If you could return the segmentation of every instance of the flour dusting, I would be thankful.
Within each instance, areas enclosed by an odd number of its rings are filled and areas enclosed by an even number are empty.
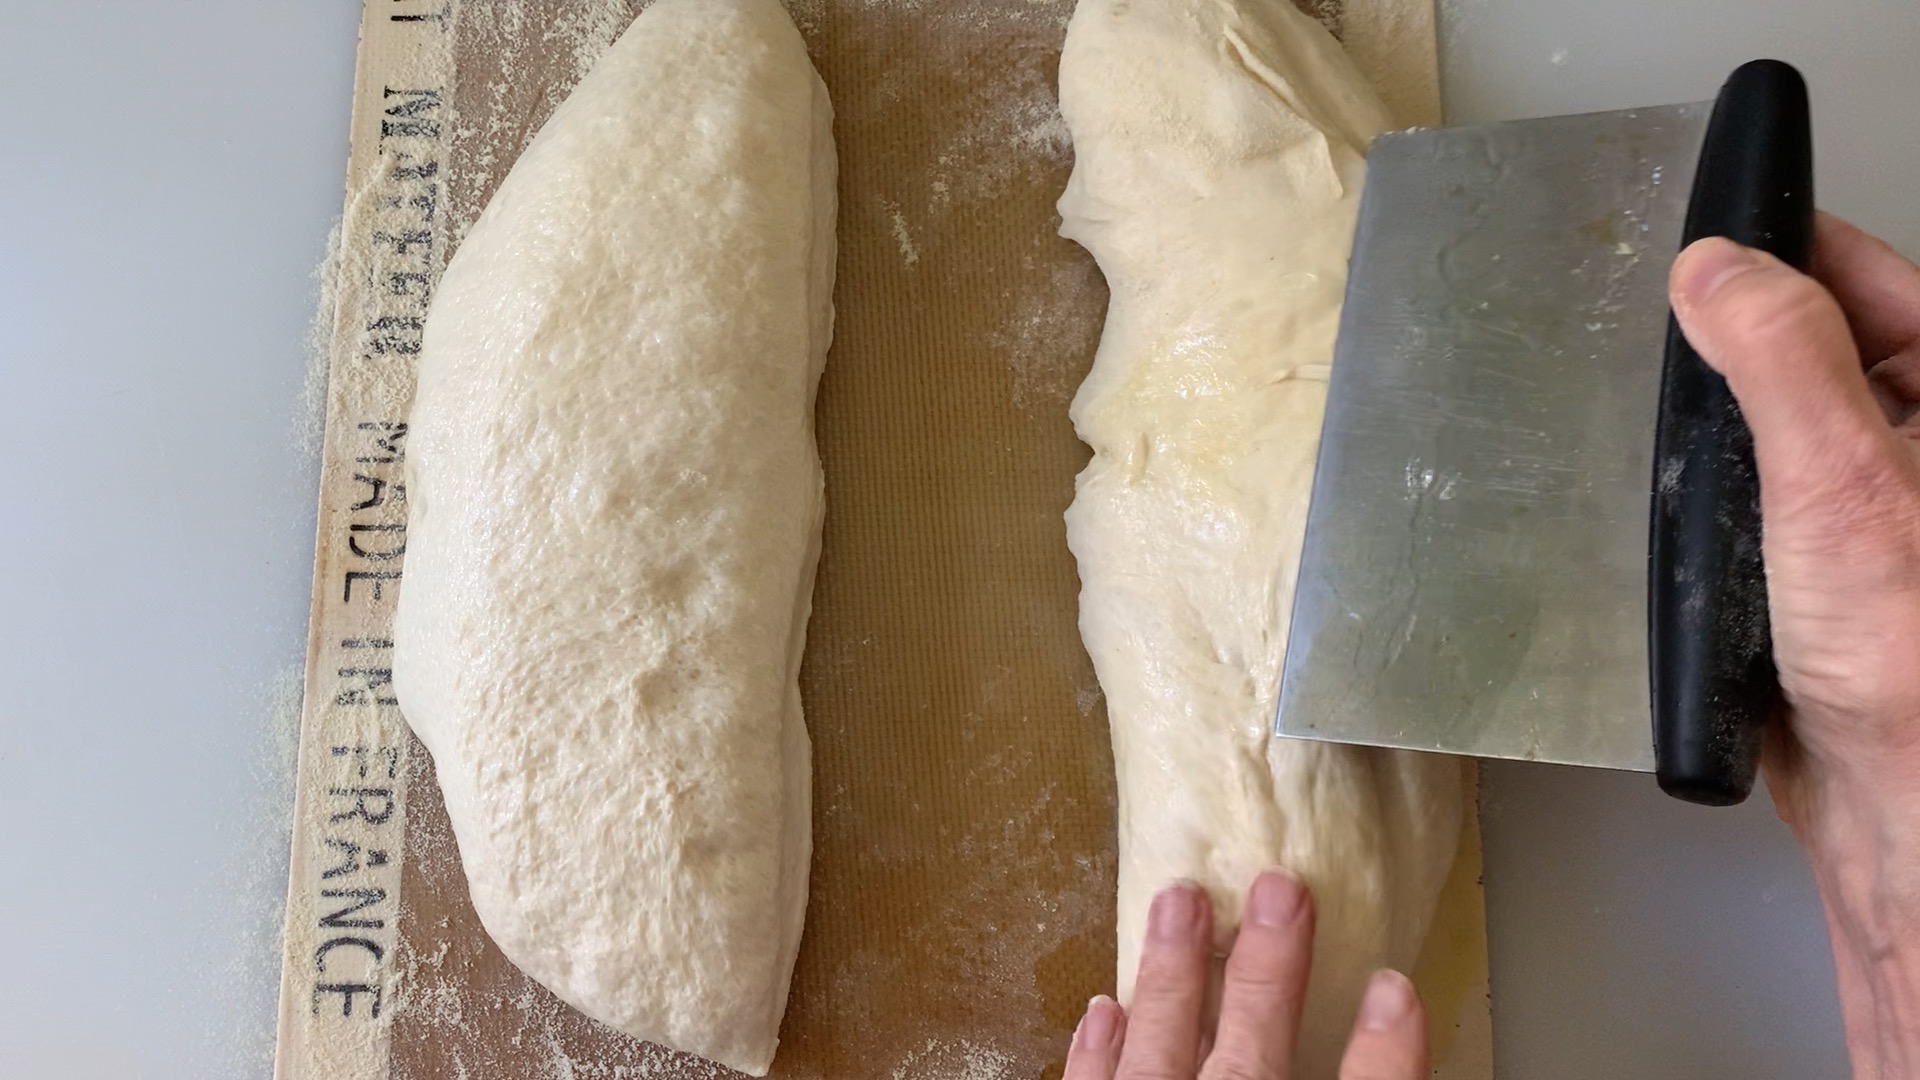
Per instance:
[[[990,331],[989,339],[1003,355],[1013,374],[1012,403],[1022,408],[1065,406],[1085,371],[1103,323],[1107,285],[1090,258],[1077,258],[1071,261],[1054,261],[1040,289],[1027,290],[1012,298],[1011,316]]]
[[[928,1039],[920,1049],[908,1055],[891,1073],[892,1080],[1011,1080],[1019,1075],[1016,1060],[990,1046],[984,1046],[967,1039],[947,1041]]]
[[[1096,682],[1076,687],[1074,696],[1076,708],[1081,717],[1088,718],[1098,709],[1104,705],[1104,694]]]
[[[339,304],[339,278],[342,256],[342,220],[337,218],[327,233],[324,256],[311,273],[315,294],[315,304],[304,343],[306,364],[294,428],[294,444],[304,458],[317,459],[324,443],[331,357]]]
[[[899,248],[904,264],[910,267],[920,261],[920,251],[912,236],[911,230],[898,204],[883,198],[880,203],[890,219],[892,234]]]
[[[573,84],[583,79],[598,59],[628,26],[636,13],[625,0],[577,0],[563,8],[542,35],[543,42],[556,44],[570,57]]]
[[[463,237],[489,196],[548,117],[646,5],[638,0],[570,0],[548,19],[537,0],[452,0],[451,17],[459,44],[459,81],[447,76],[454,88],[449,159],[451,214],[456,240]]]
[[[286,905],[286,870],[292,824],[294,787],[305,666],[296,662],[281,670],[260,691],[259,725],[253,733],[248,797],[236,803],[256,810],[249,816],[211,822],[212,829],[243,832],[239,857],[217,870],[212,884],[228,907],[236,934],[233,949],[225,955],[209,955],[200,970],[185,973],[188,982],[201,988],[199,1014],[210,1018],[202,1031],[224,1075],[265,1075],[272,1070],[276,1019],[261,1004],[272,1000],[279,981],[278,957]]]
[[[944,139],[934,172],[928,178],[928,198],[937,194],[979,201],[1002,197],[1012,185],[1037,168],[1065,163],[1071,158],[1071,140],[1059,110],[1051,57],[1045,63],[1035,62],[1001,70],[995,78],[977,90],[972,122],[950,132]],[[1047,3],[1038,7],[1069,10],[1071,5]]]

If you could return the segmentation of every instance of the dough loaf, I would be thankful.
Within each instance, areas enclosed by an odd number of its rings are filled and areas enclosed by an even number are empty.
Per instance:
[[[1177,878],[1207,886],[1220,912],[1218,949],[1230,947],[1244,889],[1261,869],[1278,864],[1303,875],[1318,900],[1317,950],[1296,1076],[1332,1077],[1366,977],[1378,966],[1408,967],[1416,957],[1456,849],[1465,783],[1454,758],[1276,739],[1269,736],[1367,142],[1393,125],[1375,94],[1324,28],[1283,0],[1081,0],[1070,22],[1060,73],[1061,104],[1077,157],[1061,206],[1062,231],[1096,256],[1112,292],[1096,363],[1071,406],[1077,433],[1094,450],[1066,519],[1082,582],[1080,627],[1107,697],[1119,786],[1119,979],[1123,1001],[1130,993],[1150,896]]]
[[[478,915],[507,958],[567,1002],[619,1030],[762,1075],[772,1059],[804,916],[810,847],[809,752],[797,684],[824,504],[811,410],[830,335],[836,174],[827,94],[778,0],[660,0],[638,17],[526,149],[446,271],[428,321],[409,439],[409,547],[395,634],[395,680],[407,719],[432,753]]]

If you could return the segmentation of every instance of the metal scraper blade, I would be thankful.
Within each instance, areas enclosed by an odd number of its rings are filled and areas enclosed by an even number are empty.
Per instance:
[[[1276,722],[1277,734],[1373,745],[1649,771],[1652,767],[1647,631],[1648,542],[1654,436],[1667,316],[1666,277],[1679,245],[1695,166],[1712,106],[1712,102],[1381,136],[1371,150],[1315,476]]]

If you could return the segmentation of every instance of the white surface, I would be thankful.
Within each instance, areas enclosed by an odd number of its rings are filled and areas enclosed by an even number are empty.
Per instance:
[[[303,660],[317,476],[294,442],[314,294],[310,276],[342,198],[357,2],[3,0],[0,24],[0,448],[7,497],[0,505],[0,561],[11,567],[0,608],[0,922],[0,1075],[12,1080],[217,1080],[268,1075],[286,853],[282,822],[292,789],[280,766],[273,698]]]
[[[1822,206],[1886,237],[1911,257],[1920,254],[1920,213],[1916,213],[1911,178],[1920,175],[1920,26],[1920,2],[1897,0],[1440,0],[1443,97],[1449,123],[1467,123],[1710,99],[1731,69],[1748,60],[1769,56],[1796,64],[1808,80],[1814,115],[1817,199]]]
[[[4,0],[0,8],[0,358],[0,444],[8,496],[0,508],[0,560],[13,567],[0,612],[0,956],[0,1074],[11,1080],[220,1080],[267,1075],[284,856],[280,818],[291,791],[277,765],[273,686],[301,662],[310,568],[314,473],[291,437],[302,381],[311,271],[340,204],[357,3],[352,0]],[[1822,930],[1804,869],[1762,797],[1739,811],[1694,810],[1663,801],[1642,778],[1502,765],[1487,770],[1487,847],[1502,1076],[1520,1079],[1839,1076],[1843,1070]],[[1920,164],[1920,6],[1901,0],[1452,0],[1443,13],[1443,62],[1454,119],[1465,121],[1706,97],[1735,62],[1769,50],[1803,65],[1814,85],[1824,203],[1920,252],[1920,217],[1906,208]]]
[[[1824,928],[1806,867],[1763,792],[1737,811],[1699,809],[1666,800],[1646,777],[1502,763],[1484,770],[1483,800],[1497,1061],[1503,1077],[1608,1080],[1624,1077],[1751,1078],[1838,1076],[1847,1072]],[[1447,0],[1442,5],[1442,73],[1450,122],[1475,122],[1710,98],[1733,66],[1768,54],[1797,64],[1809,80],[1814,109],[1818,201],[1913,254],[1920,253],[1920,226],[1909,179],[1920,174],[1920,63],[1920,5],[1907,0],[1594,0],[1546,4],[1535,0]]]

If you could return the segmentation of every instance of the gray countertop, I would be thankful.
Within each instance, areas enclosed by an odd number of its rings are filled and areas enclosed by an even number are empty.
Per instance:
[[[1764,794],[1735,810],[1705,810],[1668,801],[1646,777],[1500,762],[1481,774],[1497,1065],[1504,1078],[1574,1080],[1838,1077],[1847,1072],[1824,924],[1806,866]],[[1441,11],[1443,87],[1449,121],[1467,123],[1710,98],[1731,68],[1756,57],[1776,56],[1802,68],[1813,97],[1819,203],[1920,255],[1920,206],[1910,180],[1920,173],[1920,5],[1900,0],[1605,0],[1444,0]]]
[[[302,661],[313,533],[314,447],[305,441],[306,330],[329,225],[339,215],[358,3],[239,0],[2,0],[0,13],[0,265],[0,455],[10,462],[0,523],[0,564],[12,566],[0,613],[0,956],[0,1075],[28,1080],[216,1080],[269,1074],[294,716]],[[1736,811],[1704,811],[1664,801],[1642,777],[1502,764],[1485,770],[1486,846],[1500,1072],[1515,1079],[1838,1076],[1845,1072],[1823,928],[1805,868],[1763,797]],[[1920,218],[1906,204],[1920,165],[1920,6],[1901,0],[1554,0],[1454,0],[1443,7],[1443,67],[1452,120],[1471,121],[1707,98],[1735,63],[1767,53],[1800,63],[1814,86],[1822,203],[1920,253]]]

